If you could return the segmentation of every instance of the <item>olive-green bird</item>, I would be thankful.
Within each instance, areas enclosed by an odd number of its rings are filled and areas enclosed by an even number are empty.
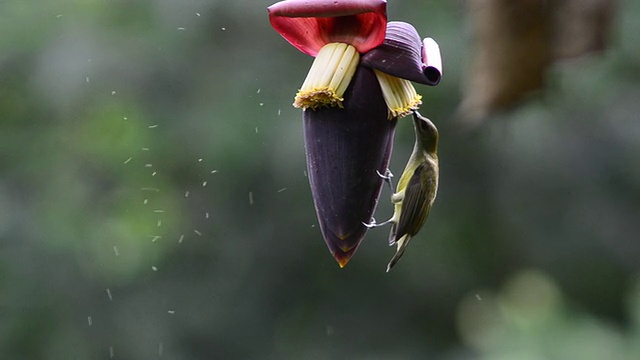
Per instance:
[[[374,220],[366,226],[371,227],[381,226],[388,223],[392,224],[389,239],[390,246],[397,243],[397,250],[387,267],[387,273],[402,256],[412,237],[416,235],[425,222],[436,197],[439,177],[439,165],[437,152],[438,138],[438,130],[430,120],[422,116],[415,110],[413,115],[416,140],[413,151],[400,179],[395,192],[390,199],[394,205],[394,215],[388,220],[377,225]],[[389,172],[386,177],[390,183],[391,174]]]

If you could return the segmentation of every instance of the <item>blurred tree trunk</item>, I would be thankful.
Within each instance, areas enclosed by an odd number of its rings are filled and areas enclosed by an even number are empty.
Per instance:
[[[605,49],[610,30],[615,7],[615,0],[469,0],[469,7],[474,37],[474,47],[468,79],[464,86],[464,97],[459,109],[459,116],[469,126],[475,126],[492,113],[508,109],[533,93],[544,88],[547,69],[551,66],[554,60],[562,58],[573,58]]]
[[[565,0],[559,1],[555,13],[554,54],[556,59],[567,58],[576,58],[591,53],[600,52],[605,50],[609,39],[616,6],[616,0]]]

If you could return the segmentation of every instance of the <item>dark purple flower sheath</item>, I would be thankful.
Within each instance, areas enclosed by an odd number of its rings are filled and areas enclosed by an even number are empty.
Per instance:
[[[287,41],[302,52],[315,57],[308,75],[295,98],[294,106],[302,108],[306,155],[309,180],[320,228],[325,241],[340,267],[344,267],[353,255],[366,234],[367,228],[364,224],[369,222],[376,208],[383,184],[382,174],[386,172],[391,154],[397,119],[413,112],[422,102],[410,81],[431,85],[438,84],[443,70],[438,45],[430,37],[422,41],[412,25],[402,22],[387,22],[385,0],[286,0],[268,7],[270,23]]]

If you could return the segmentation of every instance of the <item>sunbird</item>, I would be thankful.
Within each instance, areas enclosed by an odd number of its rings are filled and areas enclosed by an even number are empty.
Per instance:
[[[394,214],[390,219],[377,225],[373,219],[371,224],[366,224],[367,227],[376,227],[391,223],[389,245],[397,245],[396,253],[387,265],[387,273],[393,267],[402,256],[411,239],[417,234],[424,224],[436,197],[439,178],[439,164],[437,152],[438,138],[438,131],[435,125],[428,119],[414,111],[413,116],[416,139],[412,153],[399,180],[396,190],[391,197],[391,201],[394,205]],[[384,177],[391,187],[391,175],[389,171]]]

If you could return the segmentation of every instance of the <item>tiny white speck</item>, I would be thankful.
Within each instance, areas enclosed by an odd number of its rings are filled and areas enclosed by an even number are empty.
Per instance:
[[[148,199],[145,198],[143,201],[143,204],[146,205],[148,204]]]
[[[211,172],[212,174],[217,173],[218,170],[212,170]]]
[[[128,117],[125,116],[124,118],[123,116],[123,120],[128,120]]]
[[[277,192],[279,193],[284,191],[288,189],[286,188],[281,188],[283,189],[279,189]]]
[[[221,30],[224,31],[227,29],[224,27],[222,27]]]
[[[157,235],[153,235],[151,236],[152,238],[153,239],[150,241],[155,242],[160,239],[161,239],[161,236]]]
[[[156,209],[152,211],[155,213],[164,213],[164,210],[160,209]]]
[[[151,128],[156,128],[159,126],[156,124],[152,125],[149,125],[148,128],[153,129]]]
[[[479,294],[475,294],[476,297],[478,301],[481,301],[482,299],[480,295]]]
[[[260,104],[259,102],[259,106],[261,106],[261,107],[265,104],[261,102]]]
[[[144,165],[146,166],[144,167],[150,167],[154,166],[150,163],[148,163]]]
[[[113,346],[110,346],[109,349],[110,358],[114,358],[114,350]]]
[[[196,161],[201,162],[203,162],[203,160],[204,159],[200,158]]]
[[[90,82],[90,78],[88,77],[89,76],[85,77],[85,80],[87,83]]]
[[[115,246],[113,246],[113,249],[115,256],[119,256],[120,255],[119,252],[118,248]]]
[[[250,205],[253,205],[254,203],[253,192],[249,192],[249,201]]]
[[[196,235],[201,236],[202,236],[202,233],[200,231],[193,229],[195,230],[193,230]]]
[[[151,175],[153,177],[154,175],[155,177],[157,173],[155,170]]]
[[[63,17],[63,14],[60,14],[56,15],[56,18],[59,18]]]
[[[114,91],[111,91],[111,95],[115,95],[116,93],[115,89]]]
[[[310,226],[312,227],[310,228],[313,228],[317,225],[314,224]]]
[[[173,315],[174,313],[175,315],[175,311],[173,310],[168,310],[168,313]]]
[[[87,319],[88,321],[88,325],[91,326],[92,326],[92,317],[90,316],[89,315]]]
[[[184,197],[187,198],[189,197],[189,191],[185,191]]]
[[[260,87],[259,90],[258,88],[256,93],[259,94],[261,91]]]
[[[206,187],[207,185],[207,181],[204,181],[202,184],[203,187]]]
[[[280,110],[279,108],[277,113],[279,117],[281,114],[281,109]]]
[[[202,15],[201,14],[197,12],[195,13],[197,17],[198,15],[198,17]]]
[[[153,271],[157,271],[159,269],[155,266],[153,266],[151,267]]]
[[[109,288],[108,288],[105,290],[110,301],[113,301],[112,293],[111,292]]]
[[[334,331],[333,327],[329,325],[327,325],[326,330],[327,335],[329,336],[333,335]]]
[[[256,125],[255,130],[256,135],[258,132],[258,128]]]
[[[142,151],[149,151],[150,149],[146,147],[141,148]]]
[[[178,27],[177,30],[182,31],[186,29],[183,27]]]
[[[178,242],[178,243],[182,243],[184,239],[184,234],[182,234],[179,239]]]
[[[208,219],[209,219],[210,215],[209,212],[205,212],[205,218]]]
[[[130,157],[124,161],[124,164],[127,164],[134,158]]]
[[[162,225],[162,221],[160,218],[157,222],[157,227],[161,227]]]

